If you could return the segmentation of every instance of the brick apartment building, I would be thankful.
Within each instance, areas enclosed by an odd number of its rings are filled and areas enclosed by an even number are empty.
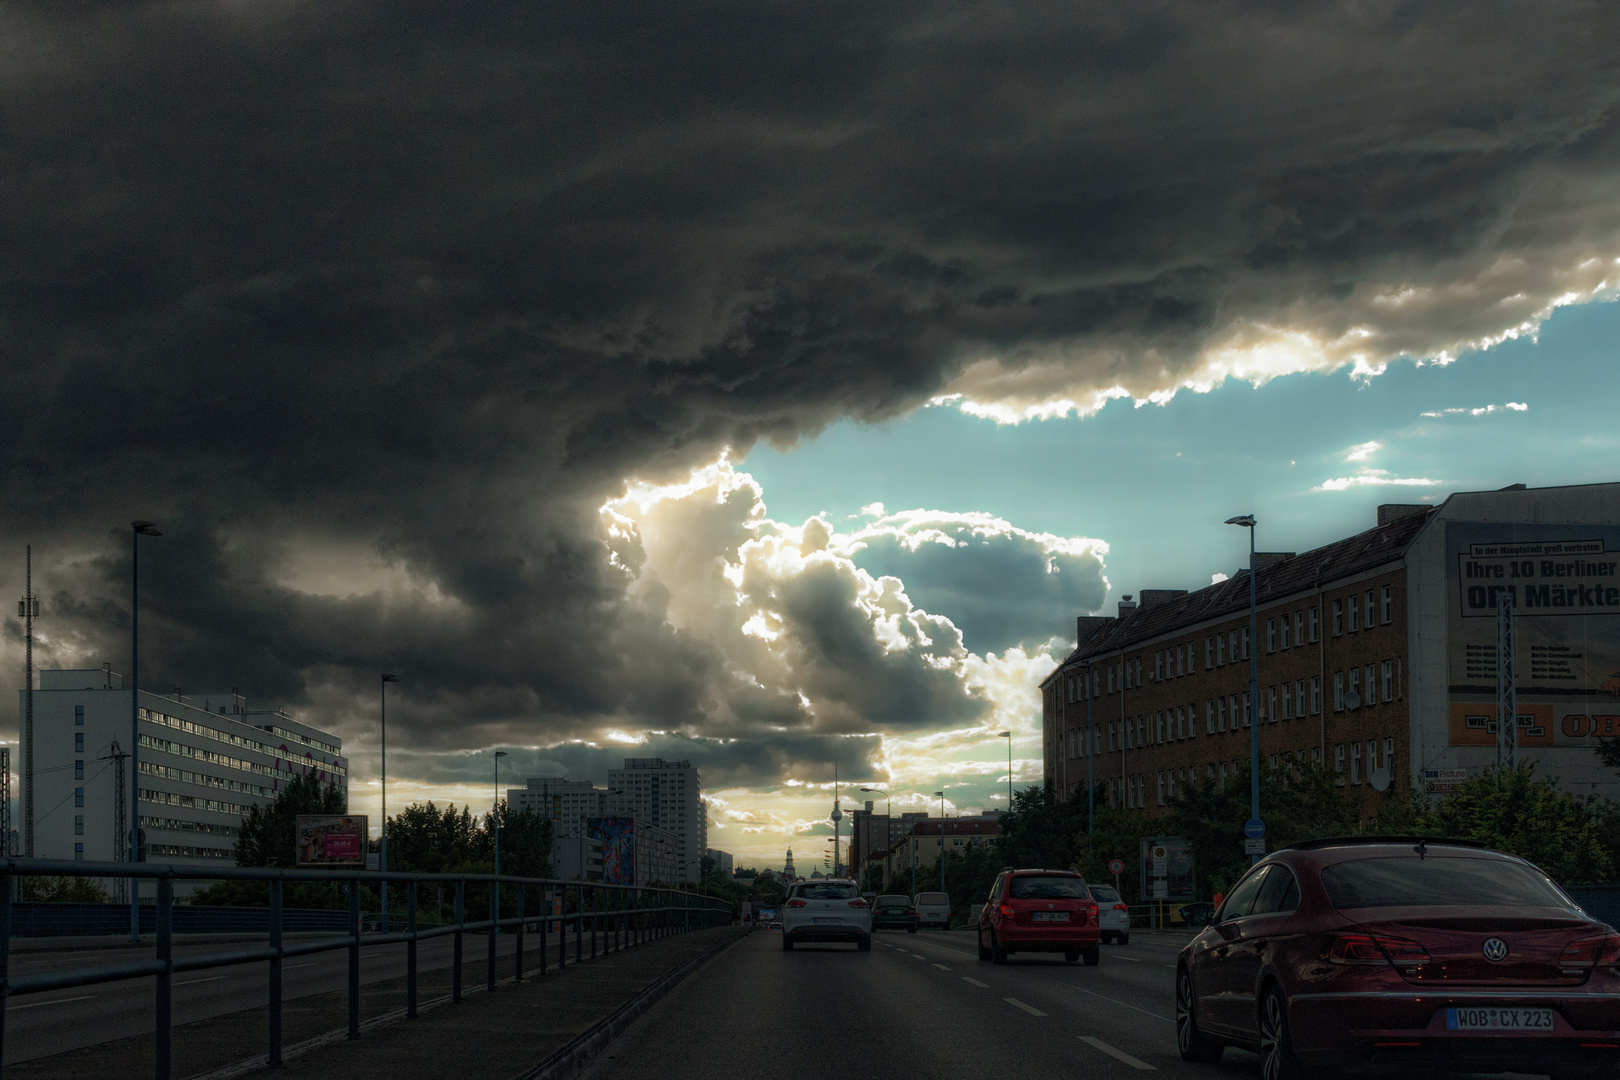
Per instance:
[[[1513,590],[1518,618],[1519,752],[1572,789],[1620,796],[1620,779],[1599,764],[1593,752],[1598,737],[1620,735],[1620,497],[1620,484],[1453,494],[1442,506],[1381,505],[1375,528],[1303,554],[1276,552],[1257,555],[1258,641],[1249,642],[1250,583],[1247,569],[1200,591],[1150,590],[1120,603],[1117,617],[1079,617],[1076,650],[1042,683],[1045,774],[1061,799],[1085,794],[1088,764],[1106,804],[1157,813],[1189,781],[1230,776],[1249,760],[1249,650],[1258,649],[1261,768],[1313,763],[1334,771],[1368,821],[1389,796],[1417,785],[1437,794],[1495,761],[1496,594]]]

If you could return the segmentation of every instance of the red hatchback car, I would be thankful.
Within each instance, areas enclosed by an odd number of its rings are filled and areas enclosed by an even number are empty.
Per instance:
[[[1292,1080],[1319,1066],[1378,1071],[1411,1067],[1452,1071],[1523,1071],[1572,1080],[1620,1070],[1620,934],[1586,914],[1532,863],[1470,843],[1412,838],[1318,839],[1277,851],[1253,867],[1231,891],[1209,925],[1179,953],[1176,977],[1176,1023],[1180,1054],[1189,1061],[1214,1062],[1227,1044],[1259,1052],[1264,1080]]]
[[[1100,960],[1098,907],[1081,875],[1073,872],[1032,869],[1016,870],[1006,869],[998,876],[981,911],[977,927],[979,959],[1003,965],[1012,952],[1062,952],[1070,964],[1082,958],[1087,965],[1096,965]]]

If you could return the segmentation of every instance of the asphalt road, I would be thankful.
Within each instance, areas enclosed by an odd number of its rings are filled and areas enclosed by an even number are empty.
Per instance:
[[[887,1079],[1016,1076],[1023,1080],[1095,1076],[1123,1079],[1157,1071],[1209,1080],[1259,1080],[1257,1056],[1230,1049],[1218,1066],[1187,1066],[1176,1053],[1172,993],[1175,956],[1184,939],[1134,934],[1130,946],[1104,946],[1100,966],[1087,967],[1040,955],[1013,956],[1004,968],[978,961],[973,936],[965,933],[879,933],[869,955],[845,945],[801,946],[782,953],[777,932],[755,934],[708,965],[609,1048],[590,1073],[601,1080],[642,1080],[713,1077],[718,1069],[755,1078],[845,1075]]]
[[[5,1063],[10,1064],[153,1031],[154,1024],[154,979],[147,977],[12,998],[6,1008]],[[176,974],[173,985],[173,1018],[176,1025],[265,1006],[268,983],[267,964],[260,963]],[[283,966],[283,1001],[289,1001],[344,988],[347,984],[347,952],[339,950],[290,959]],[[13,954],[10,967],[14,976],[151,958],[151,949]],[[418,963],[421,997],[425,999],[446,991],[454,944],[447,936],[419,944]],[[361,980],[365,986],[406,976],[406,947],[402,944],[363,948],[361,955]],[[257,942],[176,947],[175,956],[256,948]],[[463,959],[473,962],[487,955],[487,936],[467,935]],[[537,963],[538,934],[525,936],[526,964],[532,969]],[[516,939],[508,934],[499,940],[498,956],[511,956]],[[331,1017],[331,1028],[346,1024],[346,1013]],[[555,936],[549,936],[553,964],[555,960]]]

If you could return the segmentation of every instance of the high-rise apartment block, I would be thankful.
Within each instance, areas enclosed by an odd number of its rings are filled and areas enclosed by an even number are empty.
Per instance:
[[[531,777],[526,779],[525,787],[508,789],[508,806],[514,812],[528,811],[554,822],[573,823],[605,816],[607,812],[606,800],[608,789],[596,787],[591,780],[569,780],[565,777]]]
[[[707,846],[706,806],[701,797],[701,779],[698,771],[690,761],[668,761],[656,758],[625,758],[623,768],[608,772],[608,814],[630,817],[662,829],[674,837],[677,850],[675,862],[681,881],[694,882],[701,880],[701,861]]]

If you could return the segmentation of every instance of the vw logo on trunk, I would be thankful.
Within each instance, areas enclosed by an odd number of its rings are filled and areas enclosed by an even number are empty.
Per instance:
[[[1489,961],[1498,962],[1506,958],[1509,950],[1507,944],[1499,938],[1494,937],[1485,941],[1482,947],[1483,956]]]

